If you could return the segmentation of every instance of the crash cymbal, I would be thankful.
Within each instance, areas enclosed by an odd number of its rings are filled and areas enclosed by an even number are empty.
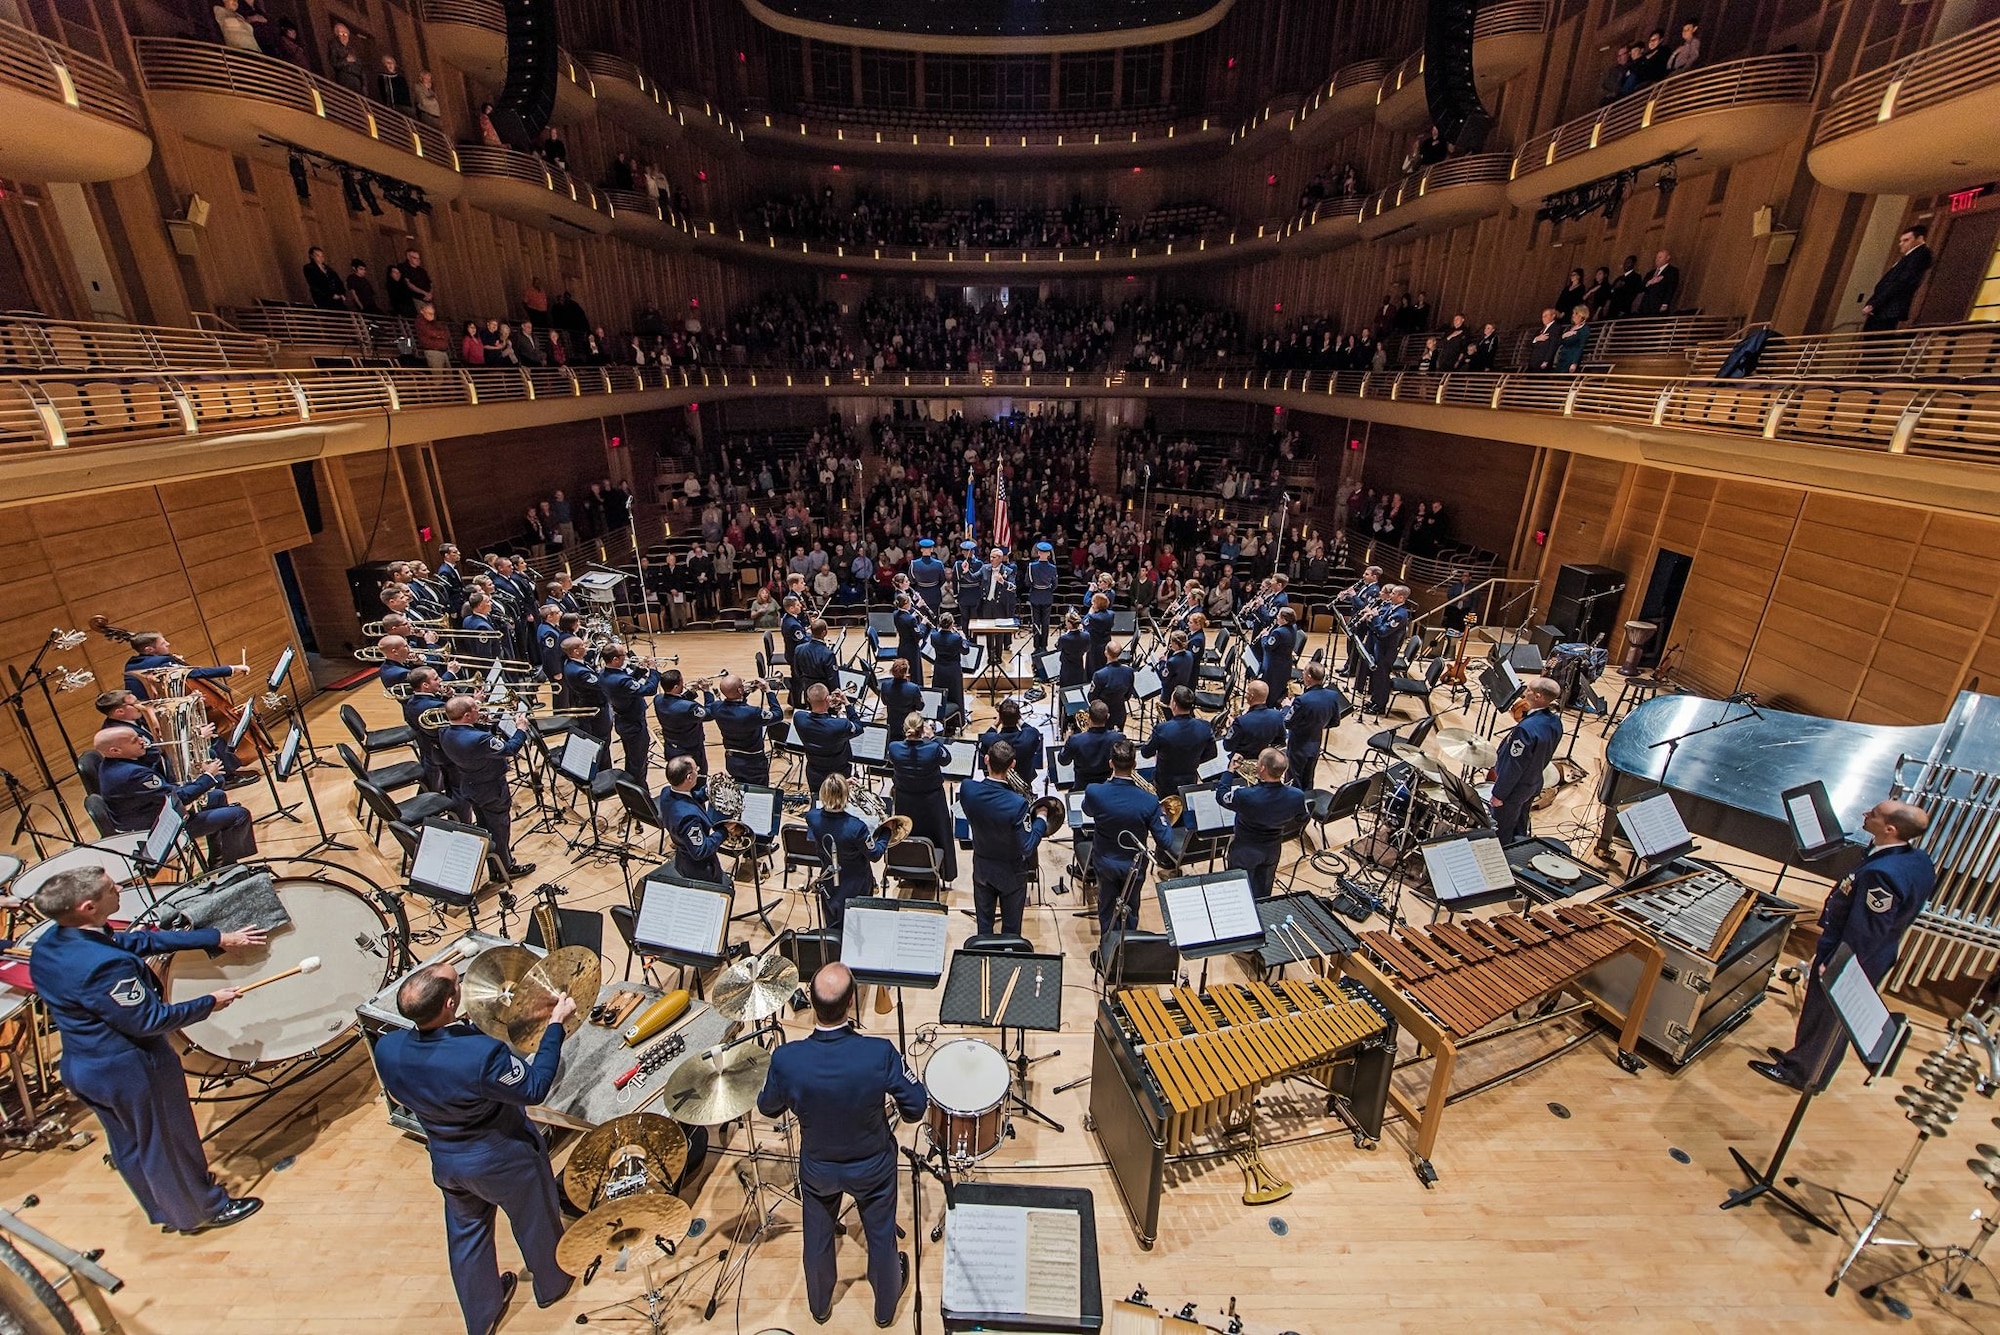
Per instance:
[[[692,1125],[714,1126],[729,1122],[747,1113],[755,1104],[772,1060],[770,1053],[750,1042],[718,1052],[713,1048],[683,1062],[667,1081],[660,1106],[673,1120]]]
[[[685,1170],[689,1148],[685,1133],[672,1119],[653,1113],[641,1112],[613,1118],[583,1135],[572,1151],[563,1172],[564,1193],[581,1208],[590,1208],[601,1200],[608,1182],[643,1172],[647,1190],[670,1192]]]
[[[713,985],[709,1003],[726,1019],[755,1023],[780,1013],[801,984],[797,965],[775,953],[768,953],[733,963]]]
[[[2000,1193],[2000,1169],[1988,1160],[1974,1158],[1966,1160],[1966,1166],[1990,1189]]]
[[[1443,759],[1452,764],[1482,769],[1492,768],[1497,762],[1498,756],[1497,746],[1490,740],[1468,729],[1449,728],[1438,731],[1438,752]]]
[[[1442,782],[1443,772],[1437,761],[1419,748],[1406,742],[1399,741],[1393,744],[1393,752],[1397,758],[1410,764],[1417,772],[1434,781]]]
[[[577,1010],[564,1024],[565,1034],[574,1034],[595,1002],[601,985],[601,962],[597,954],[586,947],[563,947],[539,957],[523,946],[508,945],[481,952],[464,974],[461,986],[461,1014],[480,1030],[509,1044],[516,1052],[527,1056],[536,1050],[557,997],[568,994],[576,1001]]]
[[[570,1274],[582,1275],[600,1256],[610,1263],[625,1248],[639,1254],[652,1249],[658,1257],[666,1254],[656,1250],[656,1237],[672,1245],[683,1237],[693,1216],[691,1208],[677,1197],[659,1192],[645,1192],[610,1200],[592,1210],[565,1230],[555,1246],[557,1262]]]

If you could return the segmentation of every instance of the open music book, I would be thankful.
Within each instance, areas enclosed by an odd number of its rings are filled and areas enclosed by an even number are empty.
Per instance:
[[[1029,1208],[963,1203],[946,1213],[944,1308],[949,1311],[1048,1317],[1073,1322],[1081,1315],[1082,1261],[1082,1216],[1074,1210]]]

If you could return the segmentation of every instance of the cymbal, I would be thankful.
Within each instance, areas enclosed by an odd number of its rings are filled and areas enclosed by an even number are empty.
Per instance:
[[[1458,765],[1484,769],[1494,767],[1498,757],[1497,746],[1490,740],[1468,729],[1448,728],[1438,730],[1438,752],[1445,761]]]
[[[643,1171],[649,1190],[670,1191],[685,1170],[689,1148],[685,1132],[673,1120],[654,1113],[640,1112],[613,1118],[585,1134],[574,1147],[563,1171],[564,1193],[581,1208],[598,1202],[609,1179]]]
[[[536,1050],[557,997],[567,994],[575,1000],[577,1009],[564,1023],[565,1034],[573,1035],[596,1000],[601,984],[601,960],[594,951],[581,946],[563,947],[539,957],[523,946],[507,945],[482,952],[468,968],[461,982],[461,1013],[480,1030],[509,1044],[517,1052],[526,1056]]]
[[[642,1192],[608,1201],[587,1213],[564,1231],[556,1246],[556,1259],[567,1273],[582,1275],[598,1257],[612,1257],[628,1247],[636,1252],[653,1247],[656,1235],[671,1244],[680,1241],[693,1217],[692,1209],[679,1198],[662,1192]]]
[[[1434,759],[1418,747],[1398,740],[1393,747],[1393,752],[1397,758],[1408,763],[1419,773],[1432,780],[1442,782],[1443,770]]]
[[[714,983],[710,1003],[724,1018],[754,1023],[780,1013],[801,984],[798,969],[792,962],[773,952],[733,963]]]
[[[713,1049],[683,1061],[666,1083],[661,1105],[669,1117],[689,1125],[718,1126],[744,1115],[754,1106],[772,1060],[770,1053],[752,1043],[744,1043],[715,1054]]]

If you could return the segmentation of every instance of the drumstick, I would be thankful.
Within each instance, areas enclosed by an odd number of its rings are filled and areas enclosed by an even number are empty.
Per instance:
[[[289,969],[242,985],[234,989],[239,997],[249,992],[273,983],[298,975],[314,972],[322,966],[320,957],[305,957],[299,964]]]
[[[1009,976],[996,1007],[989,1017],[989,1022],[998,1023],[1004,1028],[1003,1018],[1015,987],[1019,980],[1021,971],[1018,965]]]

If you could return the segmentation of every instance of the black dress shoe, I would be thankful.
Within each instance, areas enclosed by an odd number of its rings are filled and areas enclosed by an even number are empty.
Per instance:
[[[198,1235],[214,1229],[226,1227],[249,1217],[261,1209],[263,1202],[259,1197],[233,1198],[225,1207],[210,1218],[191,1228],[174,1230],[185,1237]]]
[[[830,1321],[831,1312],[830,1307],[826,1313],[811,1312],[810,1315],[816,1324],[825,1325]]]
[[[223,781],[221,786],[227,790],[231,790],[255,785],[259,780],[259,775],[253,771],[243,771],[227,777]]]
[[[537,1308],[544,1309],[552,1306],[567,1296],[574,1286],[575,1282],[574,1277],[566,1277],[566,1281],[560,1291],[554,1296],[545,1300],[538,1295],[536,1299]]]
[[[899,1306],[903,1296],[908,1292],[910,1284],[909,1256],[907,1252],[898,1251],[898,1258],[901,1274],[897,1301]],[[876,1324],[878,1328],[887,1328],[894,1324],[896,1318],[892,1315],[888,1320],[877,1319]]]
[[[510,878],[522,878],[534,873],[536,863],[521,863],[507,866],[506,872]]]
[[[519,1286],[519,1277],[515,1272],[509,1271],[501,1274],[501,1301],[499,1310],[494,1319],[487,1329],[487,1335],[495,1335],[504,1321]]]
[[[1766,1050],[1770,1055],[1772,1060],[1777,1063],[1784,1063],[1788,1056],[1788,1050],[1769,1045]]]
[[[1778,1063],[1752,1060],[1747,1063],[1752,1071],[1773,1082],[1795,1091],[1803,1091],[1803,1082],[1794,1080],[1784,1067]]]

